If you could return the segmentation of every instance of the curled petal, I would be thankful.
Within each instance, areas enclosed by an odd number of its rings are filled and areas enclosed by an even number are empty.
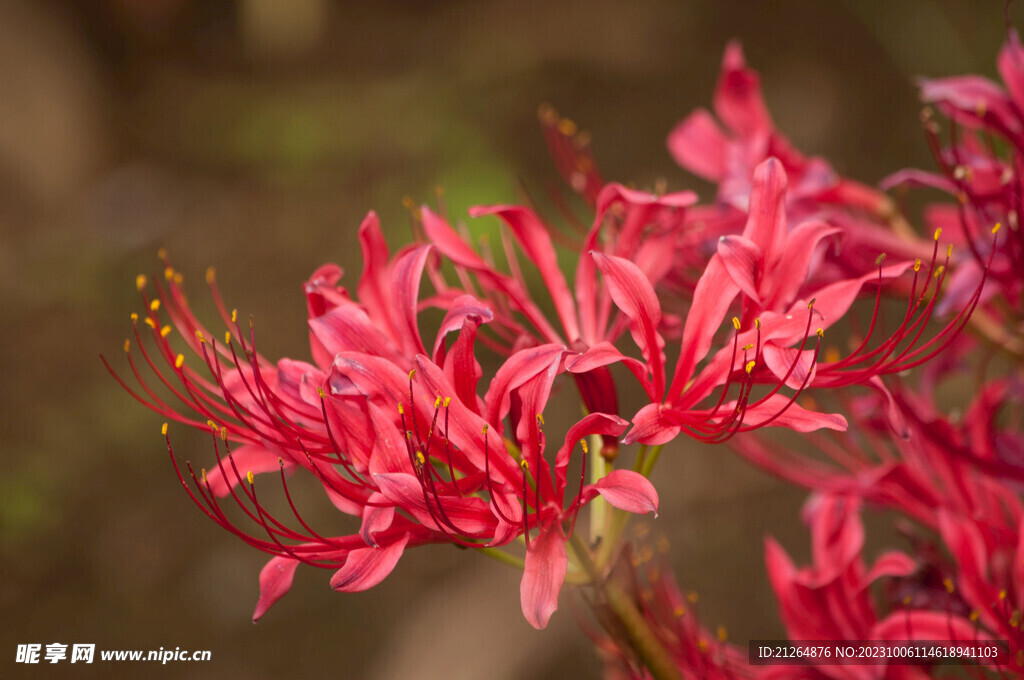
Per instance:
[[[636,514],[657,513],[659,502],[659,497],[652,483],[644,476],[631,470],[615,469],[595,483],[584,488],[583,494],[584,502],[588,501],[599,494],[613,506],[619,509]]]
[[[535,629],[544,629],[558,605],[558,596],[566,575],[568,565],[564,537],[559,523],[555,522],[548,525],[536,539],[532,541],[526,553],[524,574],[521,583],[521,601],[524,617]]]
[[[733,281],[743,293],[753,300],[757,305],[761,305],[759,290],[761,275],[761,269],[764,259],[764,254],[759,246],[746,238],[739,236],[725,236],[720,239],[717,246],[717,253]]]
[[[291,589],[295,571],[299,563],[296,559],[278,556],[269,560],[260,573],[259,578],[260,596],[253,613],[252,619],[255,624],[269,609],[277,601]]]
[[[393,570],[404,551],[409,539],[409,534],[403,534],[400,538],[384,547],[370,547],[352,550],[349,554],[343,567],[333,574],[330,584],[333,589],[343,592],[361,592],[378,584]]]
[[[363,510],[360,535],[368,546],[378,547],[374,535],[389,528],[394,520],[395,510],[394,505],[385,505],[387,498],[381,493],[372,494]]]

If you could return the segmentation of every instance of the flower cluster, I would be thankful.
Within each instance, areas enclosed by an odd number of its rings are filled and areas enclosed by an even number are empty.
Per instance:
[[[179,459],[163,426],[174,468],[189,497],[215,523],[272,557],[260,575],[255,620],[289,590],[299,564],[332,570],[335,591],[364,591],[389,576],[408,547],[440,542],[470,549],[522,569],[522,615],[537,629],[547,625],[566,581],[589,585],[598,626],[589,631],[613,677],[925,677],[914,672],[802,666],[799,673],[748,669],[739,650],[701,626],[687,597],[645,547],[622,540],[629,515],[657,512],[660,497],[649,479],[663,446],[681,437],[730,446],[747,460],[813,492],[805,513],[813,548],[812,564],[799,568],[775,540],[766,541],[767,570],[788,635],[799,640],[1009,640],[1013,672],[1024,668],[1024,504],[1024,436],[1008,414],[1021,402],[1021,313],[1020,154],[1024,152],[1024,49],[1012,32],[998,62],[1007,90],[975,76],[922,82],[922,97],[949,118],[949,145],[943,148],[934,114],[924,121],[940,172],[901,171],[884,184],[938,186],[957,201],[927,208],[920,236],[884,191],[841,176],[823,159],[802,154],[777,130],[739,44],[727,46],[711,112],[698,109],[669,133],[668,150],[680,165],[719,187],[709,203],[690,191],[642,191],[603,179],[586,134],[545,105],[539,115],[555,165],[578,200],[552,192],[560,217],[550,219],[533,204],[477,206],[454,220],[442,209],[411,205],[414,237],[393,252],[372,212],[357,229],[364,269],[350,290],[338,265],[322,265],[305,284],[310,356],[272,361],[257,353],[255,327],[224,306],[212,269],[206,277],[225,329],[214,334],[195,317],[185,299],[182,276],[162,253],[164,276],[137,279],[144,312],[132,315],[134,339],[125,342],[128,371],[107,368],[136,399],[168,420],[210,432],[213,458],[199,470]],[[963,417],[948,416],[935,395],[979,355],[968,327],[1009,357],[1012,375],[983,381]],[[911,550],[886,552],[867,566],[861,512],[878,505],[905,515]],[[311,500],[294,492],[293,473],[307,476],[340,513],[353,518],[351,534],[329,535],[309,525],[300,508]],[[583,414],[559,430],[549,447],[545,414],[553,393],[566,385]],[[799,434],[803,449],[784,448],[757,433],[768,426]],[[500,248],[474,236],[476,220],[498,220]],[[260,475],[270,475],[285,503],[268,505]],[[643,401],[625,406],[626,382]],[[837,327],[845,342],[830,342]]]

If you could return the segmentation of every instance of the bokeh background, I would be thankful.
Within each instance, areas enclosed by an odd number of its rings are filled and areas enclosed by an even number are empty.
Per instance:
[[[0,1],[0,339],[0,676],[13,677],[368,678],[597,678],[601,669],[575,624],[569,591],[547,632],[532,631],[519,613],[517,572],[446,545],[410,550],[391,577],[367,594],[332,593],[325,572],[300,568],[292,591],[256,626],[249,622],[264,556],[222,532],[193,508],[174,477],[159,432],[160,418],[137,406],[104,372],[100,351],[123,368],[121,346],[139,304],[134,275],[159,272],[156,250],[163,246],[193,285],[192,301],[207,319],[214,312],[201,284],[204,268],[214,263],[228,304],[255,317],[265,355],[308,357],[301,283],[324,260],[359,273],[356,227],[368,209],[377,210],[394,244],[410,235],[402,196],[430,202],[439,183],[454,216],[473,204],[515,200],[519,181],[538,193],[557,180],[536,121],[537,104],[547,101],[592,133],[594,151],[606,177],[647,187],[663,177],[672,190],[691,186],[710,199],[710,188],[672,165],[663,141],[672,125],[697,105],[708,105],[725,43],[736,36],[759,71],[774,119],[803,150],[824,155],[843,173],[871,183],[901,166],[929,166],[912,82],[916,74],[994,73],[994,57],[1004,35],[1002,2],[876,2],[801,0],[670,2],[666,0],[482,0],[444,3],[385,0],[364,6],[326,0],[109,0],[94,2]],[[773,533],[800,559],[809,551],[797,516],[803,496],[750,469],[725,449],[702,449],[679,442],[666,450],[655,472],[664,507],[653,528],[671,540],[679,581],[700,593],[700,615],[738,641],[781,634],[761,560],[762,536]],[[15,646],[27,642],[92,642],[105,649],[210,649],[210,663],[14,666]],[[175,440],[184,458],[209,461],[209,442],[178,429]],[[325,531],[346,529],[334,513],[311,501],[310,517]]]

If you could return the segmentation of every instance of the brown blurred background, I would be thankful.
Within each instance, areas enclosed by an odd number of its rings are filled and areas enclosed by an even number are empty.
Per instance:
[[[155,252],[163,246],[194,285],[212,263],[230,304],[256,316],[263,353],[308,358],[301,282],[326,259],[358,274],[356,227],[367,209],[378,210],[394,244],[409,236],[403,195],[427,202],[441,183],[455,216],[474,203],[515,200],[518,179],[539,192],[556,179],[535,119],[538,103],[549,102],[593,133],[595,154],[607,178],[647,185],[664,176],[670,188],[696,187],[706,199],[710,189],[673,166],[663,146],[669,128],[697,105],[709,105],[722,49],[738,36],[763,83],[774,119],[803,150],[826,155],[840,171],[871,183],[902,166],[928,166],[912,79],[917,74],[991,73],[1003,30],[1002,2],[661,1],[563,0],[344,3],[325,0],[113,0],[69,3],[0,1],[0,302],[2,309],[0,474],[0,676],[51,677],[55,669],[13,665],[17,643],[96,643],[100,649],[210,649],[212,663],[58,665],[56,671],[77,677],[514,678],[596,677],[600,672],[586,639],[575,630],[568,591],[548,631],[532,631],[518,611],[518,574],[494,562],[441,545],[408,552],[391,578],[368,593],[341,596],[328,589],[329,573],[300,568],[294,588],[256,627],[249,623],[264,557],[217,528],[192,507],[174,478],[158,431],[161,418],[137,406],[106,374],[96,354],[104,352],[123,368],[121,345],[138,304],[134,275],[160,271]],[[669,536],[680,581],[701,593],[700,609],[708,625],[724,624],[735,641],[781,634],[761,562],[761,537],[773,533],[800,558],[808,552],[797,514],[803,496],[750,469],[724,449],[701,449],[679,442],[666,451],[654,475],[664,502],[655,529]],[[175,438],[184,457],[208,461],[208,442],[179,430]],[[312,501],[311,517],[326,532],[352,529]],[[194,306],[208,320],[214,311],[200,284],[192,287]]]

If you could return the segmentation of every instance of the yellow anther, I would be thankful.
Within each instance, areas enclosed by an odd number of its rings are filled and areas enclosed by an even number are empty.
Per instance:
[[[916,259],[913,267],[915,272],[917,272],[920,270],[922,263],[920,259]]]
[[[422,466],[425,464],[425,459],[424,454],[420,451],[416,451],[416,459],[419,465]]]
[[[571,137],[577,133],[578,129],[577,125],[571,119],[563,118],[558,122],[558,129],[563,135]]]
[[[1001,228],[1001,223],[997,223],[992,227],[991,232],[992,234],[996,234]]]
[[[934,233],[933,238],[934,241],[938,241],[940,237],[942,232],[942,228],[937,228]]]
[[[980,616],[979,612],[976,610],[972,610],[969,615],[969,619],[972,623],[977,622]]]
[[[812,298],[808,304],[808,309],[813,309],[813,307],[816,301],[816,298]]]
[[[130,349],[130,340],[126,339],[124,343],[124,349],[125,353],[129,353]]]
[[[205,343],[205,337],[202,332],[203,331],[197,330],[195,334],[197,341],[201,343]]]
[[[699,600],[699,594],[695,591],[692,590],[687,593],[686,597],[688,601],[692,604],[696,604]]]
[[[401,403],[399,403],[398,406],[398,411],[400,415],[403,415],[404,413],[404,405]]]
[[[724,625],[719,625],[716,632],[718,641],[724,643],[727,639],[727,631]]]
[[[165,325],[165,326],[161,328],[160,333],[161,337],[162,337],[166,338],[172,331],[172,329],[170,325]]]
[[[180,370],[185,360],[185,358],[183,354],[178,354],[175,360],[175,368]]]
[[[440,406],[443,400],[441,396],[439,395],[438,395],[435,400],[434,407],[436,409]]]
[[[217,425],[212,419],[208,419],[206,422],[209,428],[210,427],[215,433],[218,429]]]
[[[732,319],[732,323],[735,330],[739,331],[741,327],[741,325],[740,321],[735,315]]]
[[[705,639],[700,639],[698,642],[698,647],[701,652],[704,653],[708,651],[709,645]]]
[[[951,243],[947,248],[947,253],[946,255],[947,259],[951,257],[953,250],[953,246]]]
[[[225,344],[230,345],[231,343],[231,335],[230,331],[225,331],[225,337],[224,335],[225,340]]]
[[[756,361],[752,360],[746,364],[745,369],[746,374],[750,374],[754,368],[756,364]]]
[[[451,402],[451,397],[445,397],[443,402],[443,406],[444,408],[448,408]]]
[[[824,334],[824,330],[821,328],[816,329],[816,333],[819,338],[823,338]]]
[[[544,425],[545,423],[544,418],[542,414],[537,414],[537,419],[540,425]]]
[[[237,309],[232,309],[231,314],[231,322],[236,324],[237,320]]]
[[[153,299],[150,304],[150,310],[155,312],[159,310],[160,306],[160,300],[158,299]]]
[[[743,351],[747,351],[753,348],[754,346],[753,342],[748,344],[742,347]]]
[[[133,312],[134,313],[131,313],[130,317],[133,323],[136,323],[138,320],[138,314]]]
[[[1006,590],[1001,590],[998,595],[999,600],[1001,601],[1006,599],[1007,595],[1007,594]]]
[[[521,469],[525,472],[529,470],[529,465],[528,460],[524,459],[520,461],[520,465]]]
[[[880,266],[884,261],[886,257],[886,253],[882,253],[876,258],[875,263],[876,266]]]
[[[487,434],[489,429],[489,425],[485,423],[482,427],[482,434],[485,435]]]
[[[936,278],[937,278],[943,274],[945,269],[944,265],[940,265],[936,270],[934,276]]]
[[[755,318],[754,322],[756,330],[761,328],[761,323],[759,318]]]
[[[416,374],[416,369],[413,369],[409,371],[408,376],[411,381],[415,376]]]
[[[283,468],[284,464],[283,458],[279,457],[278,460],[279,466]]]
[[[202,468],[201,469],[201,481],[205,484],[207,484],[207,473],[205,467],[204,467]]]
[[[180,285],[183,283],[183,277],[182,273],[178,272],[174,272],[174,283]]]
[[[228,432],[226,428],[227,427],[221,427],[220,430],[220,436],[223,441],[227,441],[228,436]]]
[[[943,580],[943,585],[948,593],[952,594],[954,591],[954,585],[952,580],[948,577]]]
[[[585,454],[589,453],[587,441],[585,439],[581,439],[580,442],[581,447],[584,453]]]
[[[172,267],[169,266],[165,268],[164,273],[165,279],[169,281],[173,280],[175,272]]]
[[[147,281],[147,277],[143,274],[139,274],[136,278],[136,288],[140,291],[146,287]]]
[[[317,388],[318,396],[322,399],[326,398],[325,397],[325,392],[322,386]]]
[[[682,618],[686,613],[686,608],[681,605],[676,605],[673,610],[673,613],[676,618]]]
[[[912,600],[911,596],[907,595],[902,598],[902,603],[905,607],[909,607],[912,601]]]
[[[251,470],[247,472],[246,478],[250,485],[254,485],[254,475],[252,471]]]
[[[161,429],[161,433],[162,435],[166,435],[168,430],[168,422],[167,424],[166,422],[162,424]]]
[[[157,325],[155,321],[151,318],[150,317],[146,317],[145,319],[145,323],[152,329],[156,329]]]
[[[213,266],[209,266],[206,271],[205,277],[207,284],[213,284],[216,278],[215,268]]]
[[[167,253],[166,248],[162,247],[158,250],[157,255],[159,260],[165,260],[167,256]]]

